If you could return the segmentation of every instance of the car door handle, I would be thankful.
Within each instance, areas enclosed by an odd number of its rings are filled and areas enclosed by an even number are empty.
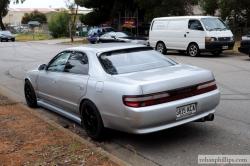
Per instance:
[[[185,39],[187,36],[185,33],[184,35]]]

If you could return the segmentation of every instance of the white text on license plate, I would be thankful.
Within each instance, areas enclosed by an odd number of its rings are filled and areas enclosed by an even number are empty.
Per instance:
[[[177,119],[185,118],[185,117],[195,114],[197,111],[197,104],[195,103],[187,105],[179,107],[178,107],[176,111],[176,115]]]

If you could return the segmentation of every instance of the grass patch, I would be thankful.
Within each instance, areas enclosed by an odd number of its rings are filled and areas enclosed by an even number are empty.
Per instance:
[[[17,34],[16,39],[16,41],[31,41],[44,40],[48,40],[53,38],[48,34],[38,33],[33,34],[35,35],[31,34]]]

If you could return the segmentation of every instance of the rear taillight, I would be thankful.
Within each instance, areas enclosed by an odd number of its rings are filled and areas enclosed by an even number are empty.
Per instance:
[[[154,105],[163,103],[167,102],[167,100],[169,96],[169,94],[167,93],[160,93],[156,94],[149,95],[135,96],[125,96],[123,97],[123,101],[126,106],[133,107],[142,107]]]
[[[215,81],[211,81],[206,83],[205,83],[198,86],[197,88],[196,95],[197,95],[209,92],[214,90],[217,89],[217,86]]]
[[[165,92],[150,94],[146,95],[132,96],[123,96],[123,102],[126,106],[130,107],[134,107],[136,108],[150,106],[164,103],[178,100],[194,96],[209,92],[214,90],[218,88],[217,87],[215,81],[212,81],[190,87],[173,90]]]

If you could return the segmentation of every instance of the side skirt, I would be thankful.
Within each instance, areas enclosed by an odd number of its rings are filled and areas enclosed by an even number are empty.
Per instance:
[[[79,116],[72,113],[70,113],[64,110],[49,104],[43,101],[39,100],[38,99],[37,104],[41,107],[43,107],[52,111],[62,116],[75,122],[79,124],[81,124],[81,120]]]

